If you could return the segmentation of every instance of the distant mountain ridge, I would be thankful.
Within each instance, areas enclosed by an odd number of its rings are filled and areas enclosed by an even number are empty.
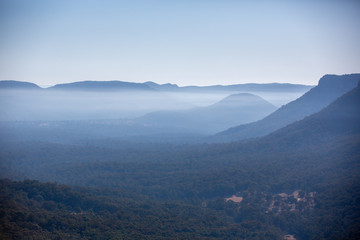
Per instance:
[[[158,151],[152,144],[149,148],[137,145],[124,150],[84,146],[69,146],[62,144],[51,144],[42,142],[1,145],[2,174],[9,173],[11,178],[37,179],[46,182],[50,181],[77,186],[92,186],[91,193],[100,196],[94,199],[83,192],[78,193],[62,185],[41,184],[27,180],[21,183],[11,183],[7,180],[2,181],[3,203],[2,207],[5,230],[26,235],[37,229],[40,237],[44,235],[43,228],[53,232],[78,234],[80,229],[88,230],[89,222],[100,222],[104,227],[99,230],[98,224],[90,224],[92,231],[85,232],[89,237],[108,238],[112,235],[93,235],[104,232],[122,234],[137,219],[144,224],[136,225],[136,229],[152,229],[143,236],[151,239],[150,233],[161,233],[159,237],[165,237],[162,228],[174,232],[172,217],[180,224],[179,233],[198,232],[197,223],[215,216],[213,211],[226,212],[225,220],[210,226],[209,231],[199,237],[184,235],[188,239],[208,238],[219,225],[219,231],[214,239],[244,238],[263,239],[283,239],[283,233],[291,233],[298,239],[320,238],[333,239],[360,239],[358,202],[360,195],[359,181],[360,131],[360,85],[343,95],[320,111],[264,137],[250,141],[227,144],[199,145],[187,148],[170,148],[161,144]],[[251,232],[262,230],[261,222],[267,222],[271,228],[278,228],[281,233],[277,238],[268,233],[255,235]],[[235,194],[244,202],[227,202],[226,197]],[[15,231],[8,227],[18,219],[22,220]],[[200,212],[211,215],[194,215],[194,206],[198,206]],[[218,235],[228,229],[224,223],[229,223],[229,235]],[[81,227],[69,227],[69,219]],[[162,224],[152,230],[153,221]],[[46,223],[53,220],[57,223],[49,227]],[[134,231],[130,228],[129,237],[134,236]],[[239,236],[240,231],[252,235]],[[180,238],[176,230],[173,239]],[[243,221],[234,227],[234,221]],[[176,202],[183,204],[180,209]],[[124,218],[127,224],[121,222]],[[40,227],[34,227],[38,222]],[[187,223],[190,218],[191,226]]]
[[[128,90],[139,90],[154,91],[154,89],[145,84],[141,83],[124,82],[120,81],[80,81],[82,82],[77,82],[61,84],[58,84],[54,86],[49,88],[50,89],[63,90],[81,90],[102,91],[107,91]]]
[[[158,90],[173,91],[185,91],[189,92],[206,91],[231,91],[244,92],[249,91],[253,92],[257,91],[259,92],[263,91],[286,92],[290,92],[307,91],[309,90],[314,86],[298,84],[280,83],[268,83],[264,84],[250,83],[242,84],[222,85],[200,86],[185,86],[181,87],[175,84],[169,84],[171,83],[163,84],[159,84],[152,82],[145,82],[148,86]]]
[[[0,81],[0,89],[33,89],[31,90],[38,89],[42,89],[37,85],[33,83],[27,82],[26,82],[11,80],[2,80],[4,81]]]
[[[339,97],[357,86],[357,85],[360,80],[360,74],[351,74],[347,75],[326,75],[321,78],[318,85],[296,100],[289,103],[283,106],[279,109],[263,119],[253,123],[246,124],[231,128],[223,132],[221,132],[210,138],[210,141],[217,141],[221,142],[234,141],[263,136],[294,122],[303,119],[303,118],[319,111],[328,105]]]
[[[204,134],[209,133],[213,133],[220,129],[225,129],[233,124],[251,122],[261,118],[276,110],[276,107],[259,96],[247,93],[240,93],[231,95],[214,104],[207,107],[199,107],[187,110],[177,111],[163,111],[150,113],[136,120],[136,122],[148,126],[153,126],[168,131],[178,130],[200,132]]]
[[[315,148],[321,142],[326,141],[331,142],[335,139],[340,139],[343,137],[357,136],[359,139],[360,129],[360,81],[356,88],[346,93],[320,111],[303,119],[278,130],[264,137],[259,139],[259,142],[276,142],[279,148],[283,148],[286,149],[288,147],[297,148],[303,145],[307,146],[311,145]]]
[[[240,92],[246,92],[248,91],[253,92],[257,91],[259,92],[263,91],[265,92],[269,91],[276,92],[304,92],[314,87],[310,85],[283,83],[268,83],[264,84],[250,83],[243,84],[221,85],[199,86],[179,86],[175,84],[168,83],[164,84],[160,84],[150,81],[142,83],[129,82],[116,80],[110,81],[95,81],[87,80],[85,81],[80,81],[68,83],[57,84],[45,89],[54,89],[69,90],[73,89],[78,90],[98,90],[102,91],[107,90],[119,90],[123,89],[127,90],[131,89],[148,90],[152,90],[180,92],[184,91],[187,92],[218,91],[227,92],[231,91]],[[42,88],[35,84],[30,82],[24,82],[13,80],[0,80],[0,88],[32,88]]]
[[[229,96],[210,106],[208,107],[211,108],[218,108],[222,107],[226,108],[239,107],[239,106],[244,107],[252,107],[252,105],[257,106],[255,105],[262,104],[267,104],[268,102],[266,101],[262,98],[256,95],[248,93],[236,93],[238,94],[233,94]]]

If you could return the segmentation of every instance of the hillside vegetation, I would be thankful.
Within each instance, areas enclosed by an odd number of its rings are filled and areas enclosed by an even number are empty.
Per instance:
[[[21,182],[1,181],[1,236],[5,239],[19,239],[28,237],[58,239],[218,239],[280,239],[289,234],[300,240],[313,239],[359,239],[360,205],[360,126],[360,87],[358,86],[318,112],[262,138],[247,141],[224,144],[183,145],[135,144],[117,142],[108,146],[52,144],[44,142],[3,142],[0,147],[1,176]],[[22,180],[27,178],[66,184],[73,187]]]

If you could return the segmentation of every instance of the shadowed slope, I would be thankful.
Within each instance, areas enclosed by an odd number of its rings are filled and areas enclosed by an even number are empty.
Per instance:
[[[338,97],[354,88],[360,80],[360,74],[352,74],[350,75],[344,75],[340,76],[334,75],[326,75],[320,79],[318,86],[315,87],[298,99],[283,106],[273,113],[261,120],[253,123],[238,126],[229,129],[216,135],[211,138],[212,141],[234,141],[263,136],[294,122],[303,119],[303,118],[319,111],[338,98]]]

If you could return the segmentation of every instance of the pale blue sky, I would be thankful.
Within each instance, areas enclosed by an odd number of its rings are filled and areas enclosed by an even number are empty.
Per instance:
[[[321,76],[328,73],[342,74],[360,72],[360,0],[277,1],[193,0],[113,0],[85,1],[73,0],[0,0],[0,80],[10,79],[33,82],[43,86],[83,80],[117,80],[137,82],[154,81],[160,83],[176,83],[180,85],[209,85],[220,84],[282,82],[316,84]]]

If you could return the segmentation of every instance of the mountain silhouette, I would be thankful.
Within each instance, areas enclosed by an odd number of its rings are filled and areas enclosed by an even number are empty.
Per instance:
[[[289,148],[293,149],[298,148],[316,148],[323,143],[335,142],[342,138],[343,143],[353,136],[359,136],[360,132],[360,81],[358,86],[354,89],[340,97],[328,106],[319,112],[309,116],[303,119],[278,130],[260,139],[260,142],[266,143],[275,142],[282,151]]]
[[[252,122],[265,116],[276,110],[276,107],[260,97],[249,93],[240,93],[231,95],[216,103],[207,107],[199,107],[188,110],[176,111],[163,111],[150,113],[138,119],[137,122],[145,125],[160,128],[164,131],[179,131],[177,130],[188,132],[213,133],[222,129],[225,129],[237,123],[241,123]]]
[[[208,139],[211,141],[217,141],[221,142],[234,141],[251,138],[264,136],[274,131],[319,111],[345,93],[356,87],[360,79],[360,74],[350,74],[348,75],[326,75],[320,79],[318,86],[316,86],[299,98],[283,106],[268,116],[256,122],[240,125],[219,133]]]
[[[82,82],[77,82],[61,84],[58,84],[54,86],[49,88],[50,89],[61,90],[70,90],[91,91],[111,91],[128,90],[126,91],[133,90],[139,90],[154,91],[154,89],[150,88],[148,85],[140,83],[125,82],[119,81],[80,81]]]
[[[181,91],[186,92],[229,92],[272,92],[303,92],[308,90],[312,88],[313,86],[297,84],[281,83],[258,84],[254,83],[241,84],[223,85],[199,86],[185,86],[181,87],[175,84],[169,84],[171,83],[163,84],[158,84],[154,82],[149,81],[144,83],[145,84],[152,88],[163,91],[173,91],[177,92]]]
[[[145,82],[144,84],[154,89],[164,91],[176,91],[180,89],[180,87],[178,85],[169,83],[163,84],[158,84],[154,82],[148,81],[149,82]]]
[[[31,90],[38,89],[42,89],[37,85],[33,83],[27,82],[26,82],[11,80],[2,80],[4,81],[0,81],[0,89],[33,89]]]

